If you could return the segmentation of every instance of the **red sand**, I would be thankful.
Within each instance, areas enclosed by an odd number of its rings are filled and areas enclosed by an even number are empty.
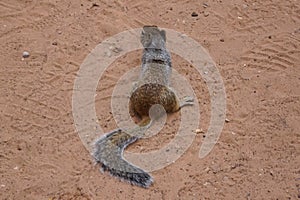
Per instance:
[[[13,1],[0,1],[0,72],[0,177],[0,199],[253,199],[297,199],[300,195],[300,139],[299,135],[300,105],[300,2],[296,0],[285,1],[273,0],[261,1],[223,0],[195,1],[125,1],[92,1],[88,0],[62,1]],[[120,181],[106,174],[102,174],[93,164],[90,154],[84,147],[75,130],[72,114],[72,91],[75,78],[80,65],[93,48],[103,40],[119,32],[133,28],[139,28],[147,24],[152,24],[182,32],[193,38],[207,49],[217,64],[224,81],[227,97],[227,117],[230,121],[225,124],[221,137],[211,153],[203,159],[198,158],[199,147],[203,139],[203,134],[198,134],[192,145],[180,159],[170,166],[152,173],[156,183],[147,190]],[[187,63],[175,55],[173,59],[174,67],[190,81],[200,102],[202,120],[200,129],[207,130],[210,114],[210,103],[208,90],[204,82]],[[139,65],[141,52],[133,52],[131,56],[125,56],[111,67],[99,85],[97,93],[106,96],[111,95],[112,89],[119,77],[130,68],[131,64]],[[117,128],[111,114],[109,99],[96,99],[97,113],[101,124],[107,131]],[[148,145],[149,148],[158,148],[162,144],[171,140],[173,135],[162,134],[175,132],[176,128],[169,121],[160,135],[162,142],[157,144],[157,137],[138,142],[130,147],[130,151],[138,151],[140,146]],[[22,51],[29,51],[30,57],[22,60]],[[190,16],[194,12],[198,13],[197,17]],[[204,8],[203,3],[207,3],[208,7]]]

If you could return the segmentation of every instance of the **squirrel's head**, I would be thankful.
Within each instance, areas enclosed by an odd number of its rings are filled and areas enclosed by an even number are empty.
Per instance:
[[[164,49],[165,49],[166,36],[166,32],[163,30],[159,30],[157,26],[144,26],[141,35],[141,42],[144,47],[145,48]]]

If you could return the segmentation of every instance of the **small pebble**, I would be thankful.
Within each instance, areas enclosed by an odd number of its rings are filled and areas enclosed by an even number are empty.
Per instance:
[[[210,171],[210,169],[211,168],[207,167],[203,170],[206,172]]]
[[[22,55],[24,59],[25,58],[28,58],[30,56],[29,52],[25,51],[24,51]]]
[[[195,12],[192,12],[191,16],[193,17],[197,17],[199,15]]]
[[[203,3],[203,7],[206,8],[209,6],[207,3]]]
[[[92,5],[92,9],[94,7],[98,7],[100,6],[96,3],[93,3]]]
[[[206,182],[202,185],[206,186],[210,184],[209,182]]]
[[[58,43],[56,41],[51,44],[56,46]]]
[[[221,43],[222,42],[226,41],[224,39],[220,39]]]
[[[230,122],[230,121],[227,117],[225,120],[226,123]]]
[[[195,131],[197,134],[202,133],[203,133],[205,132],[201,129],[196,129]]]
[[[242,5],[244,9],[248,7],[248,5],[246,4],[244,4]]]
[[[209,16],[209,12],[205,11],[204,12],[203,14],[205,18],[206,17]]]

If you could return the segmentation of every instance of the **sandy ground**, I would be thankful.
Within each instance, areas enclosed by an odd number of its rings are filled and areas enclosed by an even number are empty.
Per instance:
[[[63,1],[47,0],[7,1],[1,0],[0,5],[0,94],[0,199],[281,199],[300,199],[300,193],[300,102],[300,2],[296,0],[268,0],[264,1],[248,0],[169,1],[109,1],[85,0]],[[98,166],[94,166],[88,151],[84,147],[75,129],[72,113],[72,91],[76,73],[84,59],[96,45],[106,38],[122,31],[141,27],[146,24],[153,24],[185,33],[206,48],[216,63],[224,81],[227,97],[227,117],[230,121],[225,125],[218,143],[207,157],[199,159],[198,154],[204,135],[199,133],[190,148],[174,164],[152,173],[155,180],[154,185],[146,190],[120,181],[108,175],[99,172]],[[141,52],[134,52],[113,64],[99,83],[96,100],[97,112],[101,126],[107,131],[117,128],[110,111],[109,99],[97,97],[111,95],[112,89],[116,82],[131,66],[139,65]],[[173,66],[189,80],[198,97],[201,110],[201,129],[207,130],[210,114],[210,99],[206,85],[200,76],[183,60],[174,55]],[[160,135],[163,139],[156,137],[135,144],[128,149],[134,151],[145,145],[155,148],[172,139],[176,126],[169,122]],[[22,60],[23,51],[30,51],[30,57]],[[193,11],[199,15],[192,17]]]

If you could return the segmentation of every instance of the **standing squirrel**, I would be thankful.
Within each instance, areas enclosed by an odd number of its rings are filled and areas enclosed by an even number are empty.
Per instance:
[[[157,26],[144,26],[141,35],[141,42],[144,47],[142,59],[141,72],[137,83],[135,84],[130,97],[130,109],[141,118],[141,120],[136,127],[129,130],[124,130],[118,129],[106,134],[95,142],[95,149],[93,155],[97,163],[102,163],[102,167],[104,171],[109,171],[112,175],[128,181],[132,184],[147,188],[152,184],[153,180],[151,176],[146,172],[138,167],[131,164],[123,158],[123,152],[126,147],[142,137],[145,131],[151,126],[152,120],[149,116],[150,107],[156,104],[161,104],[167,113],[177,112],[182,107],[186,105],[192,105],[193,99],[190,97],[185,98],[182,102],[179,101],[177,96],[169,86],[169,81],[172,69],[170,53],[168,51],[165,46],[166,40],[166,34],[164,30],[159,30]]]

